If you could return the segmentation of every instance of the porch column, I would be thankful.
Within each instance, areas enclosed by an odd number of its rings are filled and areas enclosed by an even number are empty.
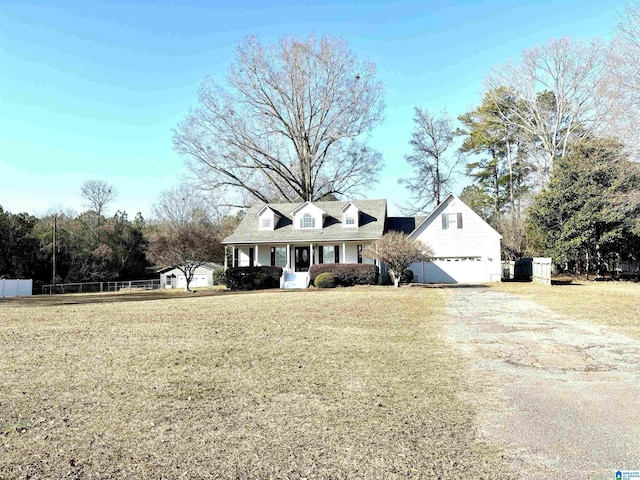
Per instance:
[[[286,266],[287,270],[291,270],[291,251],[290,244],[287,244],[286,248],[287,254]]]
[[[310,243],[310,266],[314,264],[314,257],[315,253],[313,247],[313,243]]]
[[[342,247],[342,258],[340,261],[340,263],[346,263],[346,242],[343,242]]]
[[[259,261],[259,245],[257,244],[255,245],[254,254],[254,265],[256,266],[260,266]]]
[[[227,263],[227,256],[228,246],[225,245],[224,250],[224,270],[226,271],[228,267]]]

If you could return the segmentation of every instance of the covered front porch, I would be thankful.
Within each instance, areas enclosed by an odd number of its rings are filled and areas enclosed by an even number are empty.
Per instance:
[[[376,264],[374,260],[362,256],[362,252],[367,243],[359,241],[348,241],[337,242],[327,242],[256,244],[229,245],[225,247],[225,269],[229,267],[274,266],[283,268],[283,279],[280,287],[286,287],[287,278],[294,282],[297,288],[307,287],[308,281],[308,272],[311,265],[318,264],[347,263],[365,263]]]

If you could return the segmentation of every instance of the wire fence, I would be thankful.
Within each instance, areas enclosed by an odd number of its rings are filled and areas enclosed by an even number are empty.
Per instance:
[[[122,281],[100,282],[66,283],[53,285],[54,284],[42,285],[42,294],[89,293],[112,292],[142,290],[155,290],[160,289],[160,279],[153,279],[151,280],[140,280]]]

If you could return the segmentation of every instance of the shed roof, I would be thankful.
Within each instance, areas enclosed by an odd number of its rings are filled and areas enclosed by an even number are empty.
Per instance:
[[[207,262],[198,267],[199,268],[203,268],[211,270],[221,269],[225,267],[224,266],[217,263],[211,262]],[[159,270],[157,270],[157,273],[161,273],[159,274],[165,273],[174,269],[177,268],[177,265],[173,265],[171,266],[165,267]]]

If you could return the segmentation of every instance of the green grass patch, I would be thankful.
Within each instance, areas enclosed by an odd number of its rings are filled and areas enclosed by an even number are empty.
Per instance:
[[[154,301],[63,304],[28,302],[0,305],[0,375],[3,387],[0,403],[0,478],[397,478],[511,478],[499,451],[476,438],[473,409],[460,399],[466,372],[464,363],[441,338],[445,294],[437,290],[370,287],[323,291],[267,292],[168,299]]]

